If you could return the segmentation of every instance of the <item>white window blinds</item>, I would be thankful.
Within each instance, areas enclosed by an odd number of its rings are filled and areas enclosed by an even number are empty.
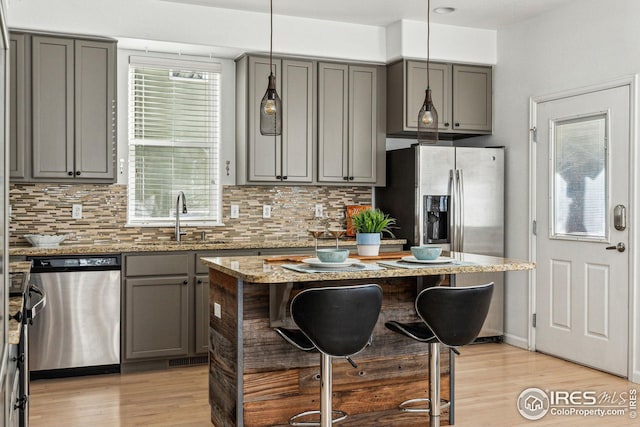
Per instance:
[[[176,200],[179,190],[186,194],[188,214],[180,216],[185,223],[220,223],[221,190],[219,182],[220,108],[220,69],[219,64],[181,61],[168,61],[163,59],[130,57],[129,74],[129,158],[128,223],[134,225],[157,225],[174,221]]]

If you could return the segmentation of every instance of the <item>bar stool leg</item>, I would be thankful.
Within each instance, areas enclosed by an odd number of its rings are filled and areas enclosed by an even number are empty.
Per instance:
[[[332,427],[332,365],[331,356],[322,353],[321,362],[321,403],[320,407],[321,415],[321,427]]]
[[[440,416],[441,412],[440,403],[440,347],[439,343],[430,343],[429,348],[430,374],[430,411],[429,415],[430,427],[440,427]]]

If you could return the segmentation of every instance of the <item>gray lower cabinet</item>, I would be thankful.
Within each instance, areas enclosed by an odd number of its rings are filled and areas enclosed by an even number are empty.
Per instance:
[[[492,68],[488,66],[436,63],[429,63],[429,83],[432,93],[432,99],[438,114],[439,131],[454,138],[469,135],[489,134],[492,130]],[[426,61],[402,60],[397,62],[387,65],[387,134],[391,136],[416,136],[418,112],[424,101],[427,84],[427,70]]]
[[[201,257],[257,255],[258,250],[226,250],[222,251],[127,254],[123,256],[123,333],[124,363],[170,359],[176,359],[206,355],[208,351],[209,311],[209,279],[207,266],[199,261]]]
[[[276,88],[282,100],[282,134],[278,136],[265,136],[260,134],[260,102],[266,90],[269,73],[269,57],[245,56],[238,60],[236,68],[237,100],[237,132],[238,156],[237,179],[238,183],[311,183],[313,179],[313,170],[315,139],[315,61],[274,58],[272,62],[272,68],[276,78]]]
[[[125,359],[187,356],[189,351],[188,345],[189,341],[188,337],[189,329],[188,321],[189,311],[189,286],[188,276],[179,276],[140,278],[126,278],[126,332]]]
[[[190,302],[194,293],[190,284],[190,262],[192,255],[185,253],[161,254],[127,255],[124,259],[124,356],[124,360],[140,359],[184,357],[189,355],[189,330],[190,316],[193,312],[193,306]]]
[[[87,39],[11,32],[11,45],[16,50],[10,54],[10,65],[12,72],[10,87],[10,146],[11,178],[15,181],[113,182],[115,178],[116,116],[116,41]]]
[[[19,360],[19,345],[8,345],[7,373],[2,389],[2,406],[6,407],[6,412],[2,411],[0,414],[6,415],[6,419],[4,424],[8,427],[16,427],[20,426],[20,409],[22,404],[22,391],[20,388],[20,381],[22,364]]]
[[[383,67],[324,62],[319,62],[318,67],[318,181],[322,183],[332,183],[374,184],[384,181],[384,167],[377,162],[381,152],[384,159],[384,114],[380,114],[384,101],[384,90],[380,90],[381,80],[378,75],[385,72]]]
[[[195,323],[194,327],[195,333],[195,348],[196,352],[206,354],[208,351],[209,317],[209,279],[208,274],[200,274],[195,276]],[[197,258],[195,262],[199,262]]]

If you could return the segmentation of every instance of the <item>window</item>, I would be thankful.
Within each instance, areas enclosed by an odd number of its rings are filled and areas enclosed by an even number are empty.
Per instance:
[[[607,159],[608,143],[607,139],[608,117],[606,112],[585,116],[552,121],[552,192],[552,238],[603,241],[607,240],[606,228],[607,218],[606,208],[608,197],[607,187],[608,177]]]
[[[215,63],[179,61],[131,56],[129,66],[129,156],[128,223],[132,225],[146,225],[155,226],[172,224],[175,218],[176,200],[179,191],[185,192],[188,214],[180,214],[185,224],[219,224],[221,220],[221,189],[219,183],[220,119],[220,66]]]

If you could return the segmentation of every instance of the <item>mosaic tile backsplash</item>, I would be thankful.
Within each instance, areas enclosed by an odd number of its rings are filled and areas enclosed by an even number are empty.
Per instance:
[[[126,227],[127,203],[127,185],[96,185],[10,184],[10,203],[12,208],[10,220],[10,246],[29,245],[23,237],[24,234],[67,234],[65,243],[88,244],[102,244],[119,242],[143,242],[159,240],[172,240],[174,236],[174,227]],[[207,233],[207,240],[223,241],[284,240],[310,240],[308,229],[315,226],[345,227],[344,210],[345,205],[371,204],[371,189],[366,187],[287,186],[224,186],[223,191],[223,227],[181,227],[187,234],[184,240],[200,240],[202,230]],[[72,219],[72,204],[82,203],[83,219]],[[262,219],[262,207],[265,203],[271,205],[271,219]],[[324,216],[320,219],[314,218],[315,206],[319,202],[324,207]],[[230,208],[232,204],[239,206],[239,219],[230,219]]]

